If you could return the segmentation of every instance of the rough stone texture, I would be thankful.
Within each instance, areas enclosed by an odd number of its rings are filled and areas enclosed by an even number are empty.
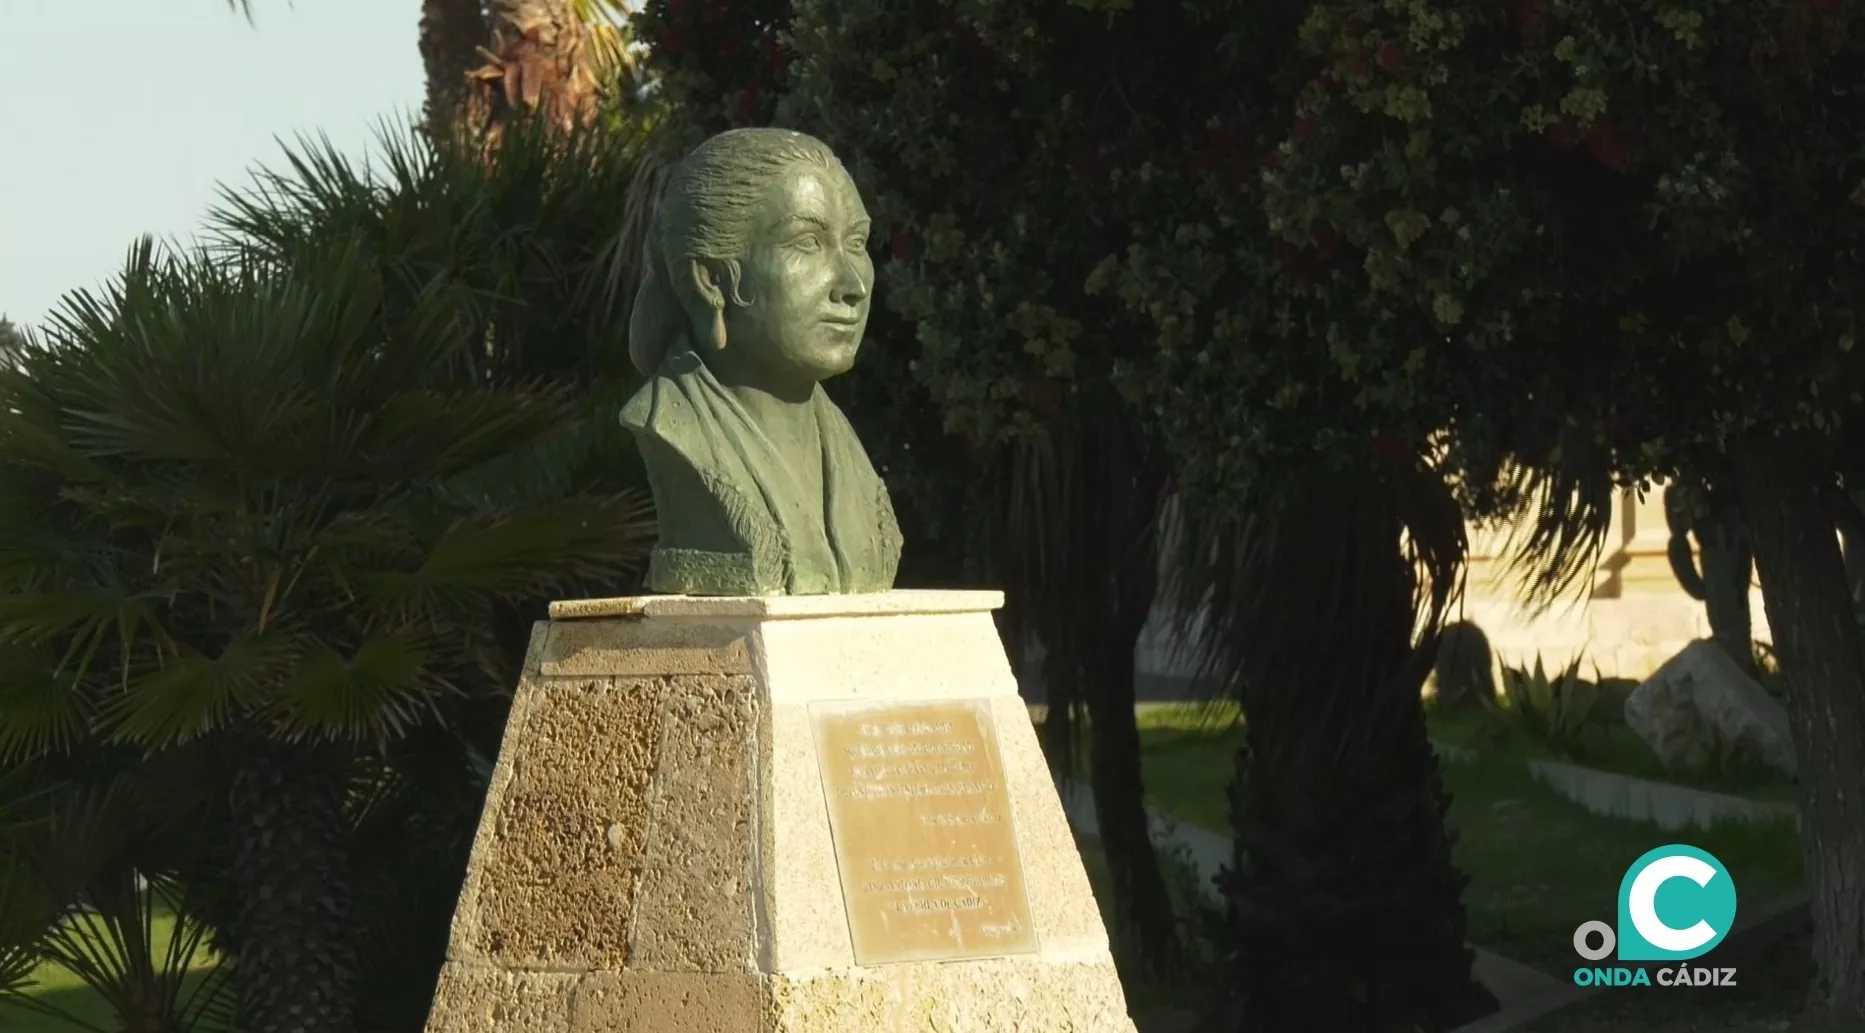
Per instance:
[[[751,674],[748,640],[750,629],[746,623],[691,620],[617,621],[558,621],[543,625],[549,630],[540,653],[539,673],[547,677],[596,677],[723,674]]]
[[[448,962],[441,972],[434,1005],[425,1028],[431,1033],[569,1033],[572,994],[582,976],[575,974],[535,972],[512,972],[468,963]]]
[[[518,967],[620,968],[627,959],[627,931],[640,873],[648,823],[648,788],[659,743],[659,703],[670,679],[649,680],[552,680],[527,683],[523,727],[508,735],[509,782],[488,800],[486,814],[495,818],[491,840],[475,845],[473,891],[461,909],[466,940],[463,954]]]
[[[676,678],[663,704],[661,723],[664,730],[656,771],[644,869],[635,907],[629,954],[630,969],[714,972],[752,972],[757,962],[752,889],[755,825],[753,813],[757,729],[754,682],[746,676]]]
[[[1113,963],[1059,964],[1019,958],[964,963],[924,963],[838,971],[809,976],[772,976],[768,1033],[1095,1033],[1134,1033]]]
[[[1016,696],[993,699],[992,711],[1006,783],[1020,788],[1010,796],[1029,907],[1042,958],[1060,962],[1097,962],[1108,957],[1109,942],[1097,908],[1081,906],[1094,899],[1076,843],[1024,703]]]
[[[1719,742],[1746,744],[1763,760],[1784,772],[1793,772],[1795,765],[1787,712],[1717,644],[1707,638],[1688,645],[1630,694],[1624,708],[1626,722],[1667,764],[1687,768],[1698,767],[1712,760]]]
[[[576,991],[569,1021],[569,1033],[761,1033],[768,994],[763,979],[754,973],[716,974],[632,971],[589,975]]]
[[[769,708],[770,744],[769,812],[770,816],[770,863],[764,867],[764,899],[770,923],[769,972],[853,966],[853,949],[838,874],[838,864],[829,827],[822,779],[815,752],[811,719],[806,705],[772,704]]]

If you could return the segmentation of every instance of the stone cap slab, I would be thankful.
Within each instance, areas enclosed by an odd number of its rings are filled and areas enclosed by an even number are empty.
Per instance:
[[[772,620],[838,617],[990,612],[1002,607],[1005,598],[1001,591],[971,590],[895,590],[877,593],[799,596],[706,596],[660,595],[555,601],[548,606],[551,620],[638,619],[663,618],[686,619],[730,618]]]

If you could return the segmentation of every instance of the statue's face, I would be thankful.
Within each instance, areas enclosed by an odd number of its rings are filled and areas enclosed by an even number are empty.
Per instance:
[[[728,302],[726,313],[727,348],[715,358],[734,368],[737,379],[789,395],[808,393],[817,382],[848,371],[854,363],[870,309],[875,269],[866,248],[871,221],[852,181],[843,170],[796,162],[773,182],[752,231],[749,251],[742,265],[741,294],[750,304],[742,308]]]

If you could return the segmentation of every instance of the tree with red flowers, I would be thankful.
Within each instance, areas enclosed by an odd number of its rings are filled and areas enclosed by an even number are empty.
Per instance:
[[[1847,491],[1865,485],[1865,362],[1855,350],[1865,289],[1865,5],[1852,0],[1531,0],[1463,5],[1346,0],[1315,7],[1301,32],[1311,78],[1299,101],[1310,129],[1290,133],[1267,190],[1270,222],[1285,245],[1307,253],[1327,239],[1347,257],[1319,281],[1284,283],[1312,334],[1340,342],[1338,362],[1358,382],[1444,413],[1461,449],[1498,453],[1540,446],[1539,458],[1626,481],[1685,473],[1735,487],[1747,517],[1800,762],[1801,837],[1815,921],[1815,1009],[1865,1018],[1865,658],[1834,527]]]

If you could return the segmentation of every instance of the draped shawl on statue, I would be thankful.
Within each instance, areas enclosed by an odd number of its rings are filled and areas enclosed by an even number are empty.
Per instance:
[[[620,421],[638,437],[661,519],[660,541],[651,557],[648,584],[655,592],[701,595],[819,594],[885,591],[893,586],[902,538],[888,494],[847,419],[818,385],[807,404],[813,411],[821,445],[818,455],[796,456],[782,452],[689,346],[670,349],[655,374],[623,408]],[[821,464],[823,495],[816,499],[792,470],[801,461]]]

